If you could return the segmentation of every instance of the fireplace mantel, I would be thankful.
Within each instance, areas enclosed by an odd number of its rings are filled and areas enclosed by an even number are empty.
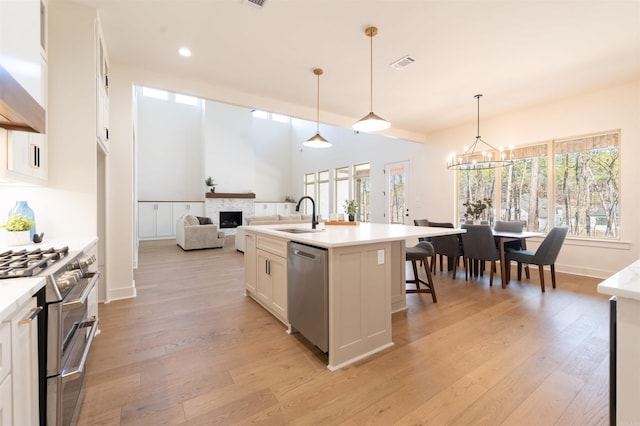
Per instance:
[[[222,193],[208,192],[205,194],[205,198],[238,198],[255,199],[255,193]]]

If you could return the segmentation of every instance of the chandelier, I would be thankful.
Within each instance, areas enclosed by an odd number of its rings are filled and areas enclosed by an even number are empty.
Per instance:
[[[506,166],[511,166],[513,163],[513,145],[507,151],[502,147],[496,148],[481,139],[479,128],[479,104],[482,93],[474,96],[478,101],[477,137],[470,147],[464,147],[464,152],[461,154],[451,153],[447,159],[447,169],[467,170],[474,169],[491,169]]]

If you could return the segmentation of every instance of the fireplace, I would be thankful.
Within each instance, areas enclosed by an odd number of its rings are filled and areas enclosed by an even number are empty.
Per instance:
[[[221,211],[219,214],[219,223],[221,229],[230,228],[236,228],[242,225],[243,217],[242,211]]]

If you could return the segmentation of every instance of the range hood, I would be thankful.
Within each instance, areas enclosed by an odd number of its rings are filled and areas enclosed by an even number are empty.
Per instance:
[[[41,133],[45,133],[46,129],[45,120],[45,110],[11,75],[5,68],[0,65],[0,128],[30,132]]]

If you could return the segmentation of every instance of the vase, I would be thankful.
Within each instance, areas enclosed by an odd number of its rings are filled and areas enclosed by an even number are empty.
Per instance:
[[[7,246],[14,246],[25,245],[30,242],[30,231],[15,231],[13,232],[7,232]]]
[[[20,215],[34,222],[35,222],[35,216],[33,211],[28,204],[27,201],[17,201],[15,206],[9,211],[9,218],[15,214]],[[36,231],[36,227],[35,225],[28,231],[24,231],[29,233],[29,242],[32,238]]]
[[[348,215],[348,219],[350,222],[354,222],[355,220],[355,219],[354,215]]]
[[[210,188],[210,192],[215,193],[215,186],[213,186]]]

